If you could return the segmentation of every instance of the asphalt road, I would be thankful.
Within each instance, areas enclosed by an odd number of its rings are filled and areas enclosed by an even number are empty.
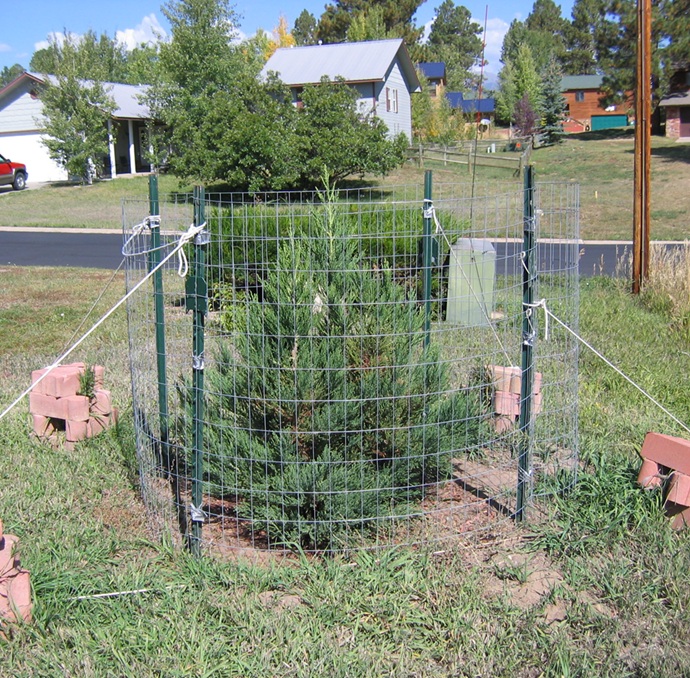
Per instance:
[[[32,230],[6,229],[0,231],[0,265],[31,266],[61,266],[85,268],[117,269],[122,260],[122,235],[118,233],[87,232],[81,231],[70,232],[46,230],[40,231]],[[626,246],[630,249],[630,243],[597,243],[581,242],[577,244],[567,244],[540,242],[538,248],[540,271],[545,272],[562,270],[571,266],[574,259],[579,257],[579,272],[584,276],[616,274],[616,263]],[[517,260],[513,255],[521,245],[513,242],[497,244],[497,274],[516,273]]]

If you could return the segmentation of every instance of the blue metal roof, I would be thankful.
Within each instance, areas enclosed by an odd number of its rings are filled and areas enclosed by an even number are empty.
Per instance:
[[[418,64],[418,68],[427,79],[438,79],[445,78],[445,62],[423,62]]]
[[[493,113],[495,110],[495,98],[471,99],[464,99],[462,92],[446,92],[446,96],[452,109],[459,109],[466,113],[471,113],[475,112],[484,113]]]

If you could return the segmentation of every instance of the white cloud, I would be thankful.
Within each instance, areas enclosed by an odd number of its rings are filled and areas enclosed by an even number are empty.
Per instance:
[[[509,23],[500,18],[492,18],[487,20],[486,34],[484,39],[486,44],[485,49],[485,74],[488,80],[490,75],[496,77],[501,68],[500,55],[504,38],[509,28]]]
[[[63,45],[67,36],[61,32],[52,32],[47,35],[48,39],[38,42],[34,44],[34,51],[48,48],[51,44],[55,42],[59,45]],[[78,42],[82,37],[75,34],[70,34],[70,36]]]
[[[12,51],[11,45],[10,47],[9,45],[2,43],[0,43],[0,52],[8,52]]]
[[[143,18],[139,25],[134,28],[127,29],[116,32],[115,38],[118,43],[122,44],[130,51],[143,43],[148,44],[153,44],[166,37],[166,33],[160,24],[155,14],[151,13]]]

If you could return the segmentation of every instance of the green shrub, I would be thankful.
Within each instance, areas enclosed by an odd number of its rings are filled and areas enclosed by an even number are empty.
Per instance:
[[[237,516],[252,522],[254,532],[265,532],[271,544],[298,544],[309,549],[336,546],[348,531],[367,531],[396,513],[408,514],[409,506],[423,497],[425,487],[450,477],[450,452],[473,443],[477,436],[478,406],[466,390],[451,391],[449,370],[433,343],[425,347],[424,311],[396,279],[392,267],[373,262],[364,243],[349,232],[352,221],[332,204],[326,204],[311,218],[309,238],[299,237],[295,228],[276,245],[275,259],[266,263],[260,294],[252,290],[229,313],[226,324],[231,336],[221,344],[214,369],[207,368],[208,474],[212,494],[237,500]],[[183,386],[181,393],[188,406],[192,403],[192,392]]]

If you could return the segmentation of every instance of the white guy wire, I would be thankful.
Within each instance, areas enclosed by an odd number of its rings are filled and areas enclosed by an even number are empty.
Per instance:
[[[0,414],[0,421],[27,395],[54,369],[80,345],[108,318],[154,274],[188,242],[205,228],[206,222],[198,226],[191,225],[186,232],[181,235],[177,245],[156,266],[107,312],[76,342],[53,363],[48,368],[42,375],[23,392]]]
[[[583,338],[553,314],[547,306],[545,299],[532,305],[534,307],[542,307],[546,315],[552,318],[598,357],[660,409],[676,423],[690,434],[690,427],[680,420],[649,393],[641,387]]]

